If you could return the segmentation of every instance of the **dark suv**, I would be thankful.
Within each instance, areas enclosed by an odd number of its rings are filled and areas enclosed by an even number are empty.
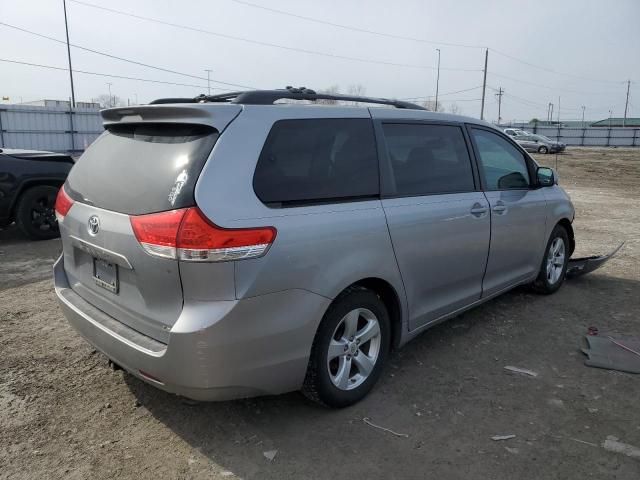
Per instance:
[[[0,149],[0,227],[8,225],[15,221],[24,234],[31,239],[37,240],[50,239],[59,236],[59,231],[54,209],[56,196],[59,188],[64,182],[75,161],[68,155],[42,151],[34,151],[11,149]]]

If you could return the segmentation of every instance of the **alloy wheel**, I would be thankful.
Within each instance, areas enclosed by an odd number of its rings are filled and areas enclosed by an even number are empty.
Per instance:
[[[563,272],[565,260],[565,244],[563,238],[557,237],[551,243],[547,256],[546,273],[548,283],[552,285],[558,282]]]
[[[364,308],[357,308],[346,314],[339,322],[332,336],[327,355],[327,367],[330,379],[334,386],[342,390],[351,390],[356,388],[366,381],[373,371],[380,353],[382,341],[380,325],[378,319],[374,313]]]

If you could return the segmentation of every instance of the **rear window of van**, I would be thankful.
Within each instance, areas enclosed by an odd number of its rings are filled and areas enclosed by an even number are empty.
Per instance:
[[[198,177],[218,137],[218,133],[214,128],[202,125],[161,123],[142,123],[138,124],[119,124],[111,126],[88,148],[72,169],[67,179],[66,190],[75,200],[108,210],[129,214],[143,214],[185,207],[195,205],[194,188]]]

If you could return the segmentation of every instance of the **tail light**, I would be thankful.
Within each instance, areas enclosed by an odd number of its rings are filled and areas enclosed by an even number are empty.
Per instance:
[[[72,206],[74,202],[66,193],[63,185],[59,190],[56,198],[55,207],[55,211],[56,217],[59,222],[63,220]]]
[[[208,220],[197,207],[130,217],[134,234],[147,253],[156,256],[187,261],[203,261],[212,262],[247,259],[262,256],[273,242],[277,233],[275,228],[269,227],[230,229],[219,227]]]

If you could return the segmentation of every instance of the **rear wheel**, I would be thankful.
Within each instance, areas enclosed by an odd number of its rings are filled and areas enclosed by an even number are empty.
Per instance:
[[[331,407],[344,407],[355,403],[363,398],[372,388],[379,377],[390,348],[390,321],[385,305],[375,293],[362,287],[352,287],[335,300],[325,315],[314,340],[302,392],[310,399]]]
[[[541,146],[538,148],[538,152],[542,154],[547,154],[548,152],[548,148],[545,146]]]
[[[564,281],[569,258],[569,240],[567,232],[564,227],[557,224],[551,235],[546,248],[546,252],[543,259],[539,274],[533,285],[536,291],[545,294],[551,294],[558,290]]]
[[[52,186],[40,185],[31,188],[22,193],[18,201],[15,217],[17,225],[28,238],[35,240],[42,240],[54,238],[59,236],[59,232],[57,220],[55,216],[55,202],[58,189]]]

